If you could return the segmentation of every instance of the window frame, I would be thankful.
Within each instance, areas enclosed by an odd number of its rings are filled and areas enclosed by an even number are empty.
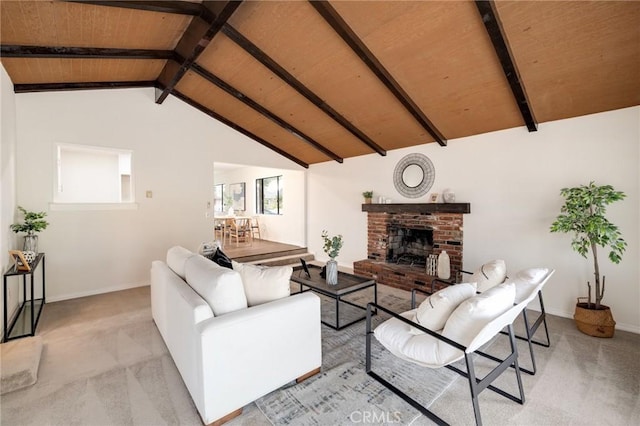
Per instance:
[[[54,211],[93,210],[136,210],[139,204],[135,201],[136,197],[134,174],[134,151],[130,149],[118,148],[103,146],[67,143],[55,143],[53,146],[53,163],[52,202],[49,203],[49,208]],[[119,189],[119,197],[121,201],[64,201],[57,197],[61,183],[61,163],[62,152],[66,149],[67,151],[86,152],[105,152],[118,155],[127,155],[130,157],[129,172],[129,188],[130,200],[122,201],[123,192],[121,186]],[[125,174],[119,174],[120,182]]]
[[[256,213],[262,215],[279,216],[283,215],[283,175],[278,175],[276,176],[272,176],[261,178],[256,179]],[[276,213],[271,213],[265,210],[264,199],[264,181],[271,179],[276,179],[277,185],[276,208]]]

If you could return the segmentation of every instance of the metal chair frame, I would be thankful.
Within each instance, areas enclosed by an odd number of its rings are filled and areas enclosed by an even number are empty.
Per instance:
[[[541,311],[536,320],[532,323],[530,323],[527,312],[527,308],[523,309],[522,313],[525,330],[525,334],[524,336],[516,334],[515,338],[520,340],[527,341],[530,355],[532,368],[520,367],[520,370],[525,373],[531,375],[536,375],[537,369],[533,348],[533,344],[545,347],[550,347],[550,340],[546,318],[546,314],[542,294],[542,289],[538,293],[538,297]],[[543,323],[546,340],[546,342],[534,340],[534,336],[541,324]],[[424,290],[418,289],[412,289],[412,308],[415,308],[415,295],[416,291],[426,294],[433,294]],[[437,281],[448,285],[452,285],[451,283],[435,278],[432,280],[432,291],[433,289],[433,281]],[[460,272],[471,275],[474,273],[462,270]],[[507,334],[504,330],[501,334]]]
[[[516,342],[512,323],[507,326],[511,349],[511,353],[506,358],[502,359],[485,354],[479,351],[468,353],[465,346],[411,321],[404,317],[382,306],[370,302],[367,306],[366,329],[366,373],[386,387],[438,425],[448,425],[447,422],[373,371],[371,364],[371,338],[373,334],[371,321],[373,309],[378,309],[464,352],[465,363],[467,371],[462,370],[452,365],[442,366],[455,372],[468,379],[476,425],[482,425],[478,399],[479,394],[485,389],[489,389],[519,404],[524,404],[525,398],[520,372]],[[512,366],[514,367],[519,391],[519,396],[511,394],[491,384],[498,377]],[[472,356],[474,353],[499,363],[494,369],[482,378],[476,378]]]

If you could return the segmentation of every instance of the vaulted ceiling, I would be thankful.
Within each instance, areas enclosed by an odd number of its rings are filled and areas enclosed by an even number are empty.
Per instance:
[[[176,97],[303,166],[326,161],[342,162],[344,158],[429,143],[445,146],[450,139],[521,126],[536,132],[538,123],[640,105],[640,2],[636,1],[273,1],[215,2],[167,1],[0,1],[0,6],[1,60],[18,92],[130,87],[156,87],[156,102],[161,104],[169,95]]]

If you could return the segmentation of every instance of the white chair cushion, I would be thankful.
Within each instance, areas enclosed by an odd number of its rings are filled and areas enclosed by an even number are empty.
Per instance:
[[[469,282],[477,282],[477,292],[483,292],[494,286],[504,282],[506,275],[506,265],[504,260],[497,259],[499,260],[493,260],[481,266],[472,276],[469,280]]]
[[[416,313],[416,322],[426,328],[433,330],[441,330],[444,326],[448,318],[461,302],[471,297],[475,294],[475,284],[464,283],[449,286],[436,292],[423,301],[419,306]],[[423,333],[413,327],[413,330],[416,334]]]
[[[191,257],[196,254],[183,247],[179,246],[175,246],[170,248],[167,252],[166,258],[166,262],[170,269],[184,280],[185,278],[185,262]]]
[[[529,298],[535,297],[535,294],[531,295],[532,291],[536,290],[538,286],[549,272],[549,269],[545,268],[528,268],[520,271],[513,276],[509,278],[508,282],[514,282],[516,289],[515,303],[519,303]]]
[[[238,271],[241,276],[247,300],[249,306],[253,306],[279,299],[290,296],[290,280],[293,270],[292,266],[260,266],[232,261],[233,270]]]
[[[467,347],[487,323],[496,318],[508,310],[513,306],[515,298],[515,285],[512,283],[505,283],[493,287],[464,301],[456,308],[447,321],[441,334]],[[459,353],[462,352],[443,342],[439,342],[442,351],[449,352],[453,351]]]
[[[425,333],[415,334],[412,331],[413,327],[396,318],[391,318],[374,329],[374,335],[381,344],[394,355],[402,359],[430,368],[437,368],[455,361],[463,356],[462,351],[458,354],[441,352],[438,344],[439,340],[435,337]],[[399,314],[404,317],[415,323],[416,309]],[[446,359],[441,356],[446,355],[450,357]]]
[[[429,368],[438,368],[452,363],[460,359],[464,356],[463,352],[431,335],[423,333],[417,335],[412,333],[412,326],[396,318],[390,318],[375,329],[374,336],[385,348],[395,355],[401,358]],[[481,294],[470,297],[460,303],[447,320],[441,334],[467,347],[485,327],[489,323],[512,308],[515,295],[515,285],[511,283],[505,283],[494,287]],[[406,318],[415,322],[417,309],[400,314]],[[489,338],[496,334],[494,332]]]
[[[222,267],[200,255],[196,255],[187,260],[185,266],[185,274],[187,283],[209,304],[215,316],[219,316],[234,311],[246,308],[248,307],[242,280],[240,274],[236,271]]]

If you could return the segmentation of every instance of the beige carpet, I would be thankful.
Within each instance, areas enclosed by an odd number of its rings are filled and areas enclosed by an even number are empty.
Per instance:
[[[49,304],[45,306],[38,330],[44,345],[37,382],[32,386],[2,395],[0,399],[0,425],[202,425],[197,412],[151,318],[148,287],[136,289]],[[566,424],[619,425],[640,424],[640,335],[618,331],[613,339],[599,339],[586,336],[576,330],[572,320],[550,317],[552,348],[536,348],[539,373],[535,376],[523,376],[527,402],[521,406],[488,391],[479,396],[485,425],[562,425]],[[467,381],[457,378],[450,383],[435,400],[431,408],[452,424],[474,424]],[[323,354],[323,373],[340,366],[344,357],[359,358],[364,352],[364,322],[348,328],[348,333],[338,334],[323,326],[323,336],[334,334],[336,346]],[[249,404],[241,416],[228,425],[267,425],[277,422],[264,415],[255,404]],[[380,286],[380,295],[398,301],[409,300],[405,292]],[[386,389],[378,393],[392,402],[393,406],[405,404]],[[359,409],[365,412],[385,408],[366,402]],[[431,424],[420,415],[411,425]],[[324,385],[328,390],[335,386],[329,375]],[[320,414],[314,421],[318,424],[326,424]],[[302,420],[289,424],[308,424]],[[416,382],[424,379],[416,373]],[[326,419],[333,419],[336,413],[331,413]],[[338,353],[341,346],[345,348],[344,354]],[[522,363],[528,362],[523,353]]]

